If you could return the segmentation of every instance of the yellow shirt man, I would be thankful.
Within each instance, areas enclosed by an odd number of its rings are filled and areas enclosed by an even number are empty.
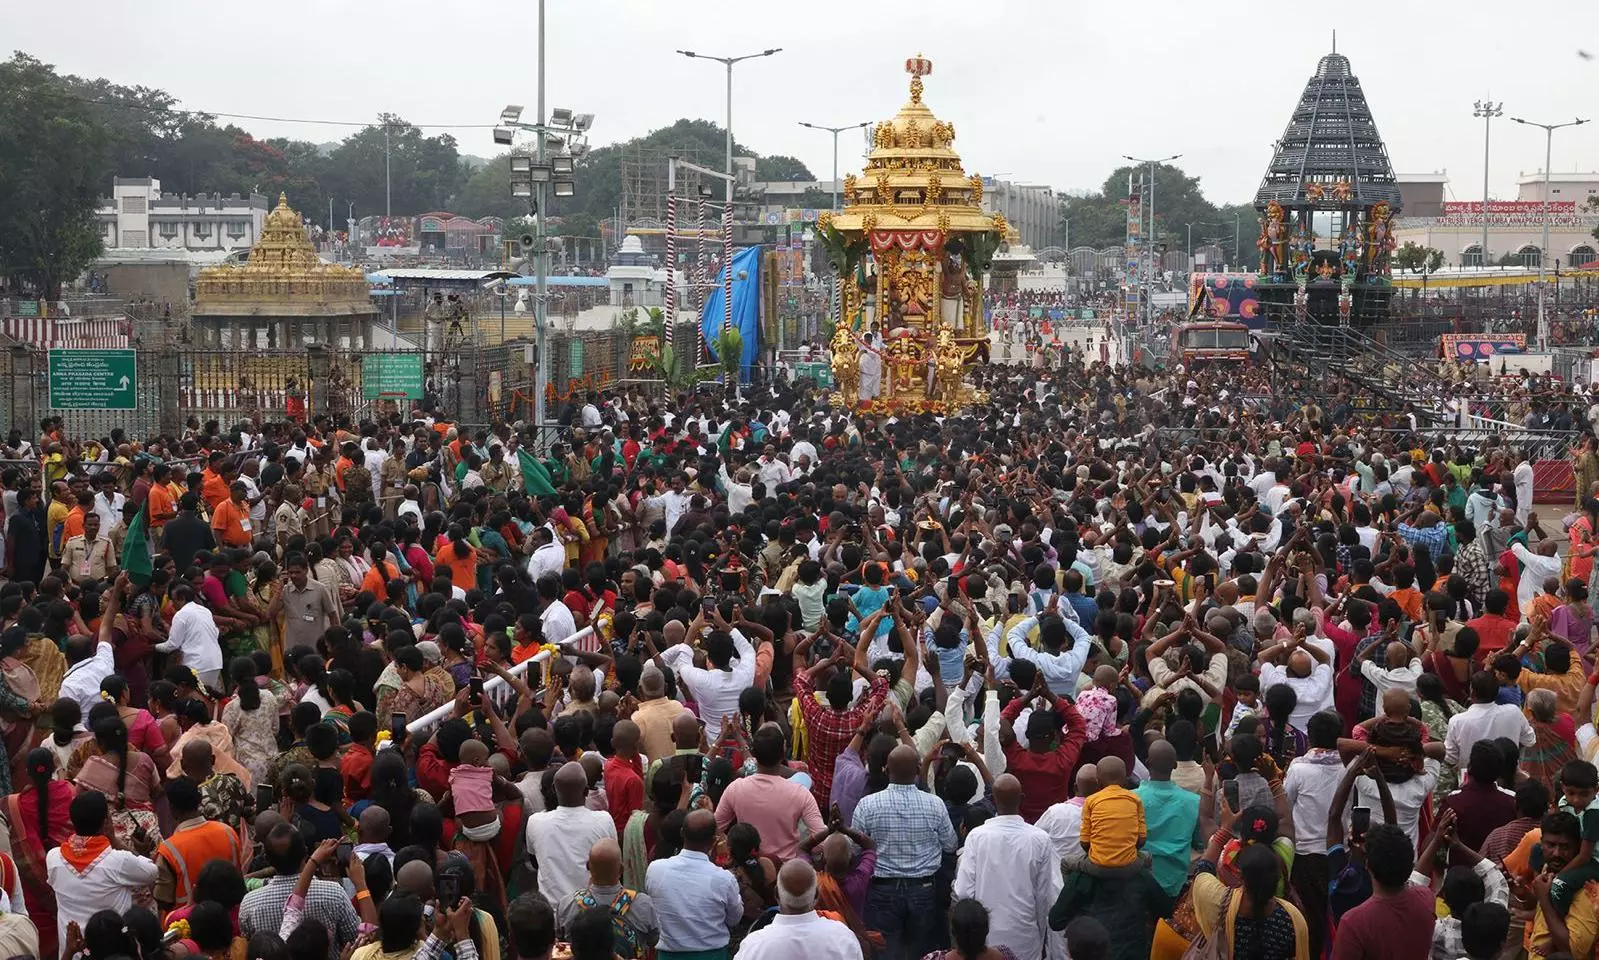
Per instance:
[[[1103,787],[1083,802],[1080,837],[1091,863],[1107,867],[1128,866],[1136,860],[1140,843],[1148,837],[1141,797],[1117,784]]]

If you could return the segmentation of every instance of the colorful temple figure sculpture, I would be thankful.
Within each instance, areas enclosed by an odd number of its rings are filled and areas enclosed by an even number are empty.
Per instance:
[[[1401,211],[1401,191],[1359,80],[1346,56],[1333,51],[1320,59],[1275,147],[1253,202],[1260,215],[1260,277],[1255,289],[1262,324],[1305,322],[1364,326],[1386,318],[1392,294],[1389,263],[1393,244],[1393,219]],[[1312,231],[1319,226],[1324,231],[1320,239]]]
[[[1274,201],[1267,205],[1262,221],[1261,235],[1256,244],[1262,255],[1260,272],[1264,276],[1285,276],[1288,268],[1287,255],[1288,232],[1282,205]]]
[[[910,78],[910,98],[893,118],[876,125],[865,171],[844,179],[842,212],[820,216],[817,229],[841,284],[843,319],[831,342],[837,405],[883,413],[951,413],[985,399],[965,379],[966,370],[986,360],[987,323],[982,310],[983,278],[1010,229],[1004,217],[981,209],[982,178],[966,173],[954,148],[955,127],[938,119],[922,101],[924,78],[932,73],[932,62],[919,56],[905,61]]]
[[[1387,277],[1390,273],[1390,255],[1396,246],[1392,223],[1393,215],[1391,207],[1386,202],[1375,204],[1368,220],[1366,231],[1365,253],[1367,260],[1368,277],[1379,276]]]

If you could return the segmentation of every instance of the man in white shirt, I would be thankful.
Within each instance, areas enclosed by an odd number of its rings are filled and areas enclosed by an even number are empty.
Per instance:
[[[1294,725],[1306,733],[1308,748],[1305,754],[1292,760],[1284,776],[1283,786],[1293,814],[1296,855],[1324,857],[1327,850],[1326,829],[1332,798],[1345,772],[1337,747],[1337,741],[1342,731],[1342,723],[1337,714],[1329,711],[1313,715],[1306,726]]]
[[[1020,817],[1021,785],[1014,775],[1004,773],[993,782],[992,795],[998,815],[969,833],[960,855],[952,892],[955,898],[976,898],[989,912],[989,946],[1008,947],[1016,957],[1041,957],[1045,950],[1048,915],[1063,885],[1060,862],[1049,834]]]
[[[1517,455],[1518,462],[1512,474],[1516,500],[1516,521],[1526,527],[1534,501],[1534,469],[1524,452]]]
[[[89,918],[98,911],[109,910],[121,915],[132,907],[134,891],[149,888],[157,881],[158,869],[155,860],[115,847],[108,799],[104,793],[84,790],[72,800],[69,811],[75,836],[72,841],[51,849],[46,855],[45,864],[49,885],[57,896],[56,920],[59,942],[65,945],[68,925],[76,923],[80,930],[87,926]],[[104,851],[85,863],[81,856],[69,862],[66,856],[69,847],[80,847],[88,851],[100,846]]]
[[[578,632],[573,613],[561,599],[562,587],[558,574],[547,574],[540,577],[537,583],[539,598],[544,607],[540,612],[542,631],[545,642],[559,644]]]
[[[759,459],[758,474],[759,479],[764,482],[769,490],[774,489],[777,485],[789,482],[792,477],[792,472],[788,464],[777,458],[774,445],[768,443],[765,447],[762,455]]]
[[[536,583],[546,575],[552,575],[559,577],[566,564],[565,547],[555,542],[554,531],[546,525],[534,529],[530,535],[535,547],[526,567],[530,576]]]
[[[1530,610],[1536,597],[1543,588],[1544,583],[1551,579],[1559,581],[1563,567],[1562,561],[1558,554],[1558,541],[1547,537],[1537,544],[1536,551],[1519,542],[1511,544],[1510,550],[1523,565],[1517,588],[1517,601],[1519,610]],[[1518,518],[1521,509],[1518,504]]]
[[[1284,684],[1293,689],[1297,697],[1296,705],[1290,716],[1290,724],[1301,731],[1306,730],[1310,719],[1314,714],[1333,705],[1334,672],[1326,652],[1321,646],[1312,644],[1300,635],[1262,651],[1261,657],[1269,657],[1261,663],[1259,678],[1262,693],[1277,684]]]
[[[553,776],[558,805],[555,809],[534,814],[529,818],[526,833],[527,850],[538,864],[538,891],[550,904],[562,904],[588,885],[587,861],[594,844],[602,839],[617,840],[615,824],[606,810],[588,810],[585,805],[588,792],[588,781],[581,764],[571,761],[562,765]]]
[[[847,925],[819,915],[815,908],[818,894],[816,871],[807,860],[795,859],[785,863],[778,872],[777,887],[779,910],[768,926],[747,936],[738,950],[738,960],[861,960],[863,953],[860,941]]]
[[[669,538],[677,523],[688,508],[690,497],[686,490],[687,476],[681,472],[672,476],[669,490],[649,499],[650,504],[664,509],[665,526]]]
[[[93,497],[93,510],[100,518],[100,531],[110,532],[123,517],[123,508],[127,501],[125,495],[117,491],[116,479],[113,473],[108,471],[101,474],[99,479],[100,491]]]
[[[171,588],[170,597],[177,608],[169,628],[168,639],[154,647],[159,652],[179,652],[183,664],[195,672],[204,686],[213,691],[220,691],[220,678],[223,662],[219,641],[219,631],[210,610],[195,600],[192,588],[182,582]]]
[[[72,636],[66,640],[64,651],[69,666],[61,682],[58,696],[76,701],[80,706],[83,718],[87,718],[91,708],[101,700],[100,684],[115,671],[113,646],[104,640],[95,641],[85,636]]]
[[[381,478],[382,468],[389,455],[381,448],[376,439],[369,437],[363,443],[363,464],[370,473],[373,500],[379,500],[381,496]]]
[[[661,657],[693,695],[705,724],[707,743],[717,743],[721,733],[721,717],[737,715],[740,694],[754,682],[755,650],[740,630],[731,628],[713,611],[716,628],[704,640],[707,667],[694,665],[694,649],[687,643],[679,643],[662,652]]]
[[[1093,764],[1085,764],[1078,769],[1074,781],[1073,795],[1070,799],[1053,804],[1041,814],[1035,825],[1049,835],[1058,858],[1062,860],[1069,856],[1082,856],[1084,852],[1080,840],[1081,819],[1084,801],[1101,787],[1097,767]]]
[[[1498,683],[1492,673],[1481,670],[1472,676],[1470,684],[1473,703],[1464,711],[1450,718],[1445,738],[1445,763],[1463,767],[1473,745],[1480,740],[1506,737],[1526,748],[1536,745],[1536,736],[1522,710],[1514,705],[1497,703]]]
[[[1006,636],[1009,657],[1000,657],[995,660],[996,671],[1007,668],[1011,658],[1033,662],[1055,696],[1075,696],[1079,676],[1092,648],[1093,638],[1078,624],[1070,620],[1053,617],[1046,619],[1034,616],[1017,623]],[[1036,626],[1040,632],[1040,647],[1035,651],[1028,642],[1028,635]]]

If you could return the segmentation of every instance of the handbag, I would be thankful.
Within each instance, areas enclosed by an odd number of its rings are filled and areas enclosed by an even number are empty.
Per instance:
[[[1228,936],[1234,925],[1243,899],[1235,895],[1236,891],[1229,888],[1223,898],[1216,925],[1212,931],[1212,935],[1207,937],[1201,932],[1196,933],[1187,949],[1182,956],[1182,960],[1222,960],[1226,956],[1224,952]]]

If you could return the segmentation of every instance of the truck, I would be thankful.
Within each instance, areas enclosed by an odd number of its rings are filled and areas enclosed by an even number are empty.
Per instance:
[[[1251,354],[1250,331],[1246,324],[1227,321],[1190,321],[1174,325],[1171,339],[1171,361],[1191,368],[1196,364],[1215,363],[1243,364],[1249,361]]]

